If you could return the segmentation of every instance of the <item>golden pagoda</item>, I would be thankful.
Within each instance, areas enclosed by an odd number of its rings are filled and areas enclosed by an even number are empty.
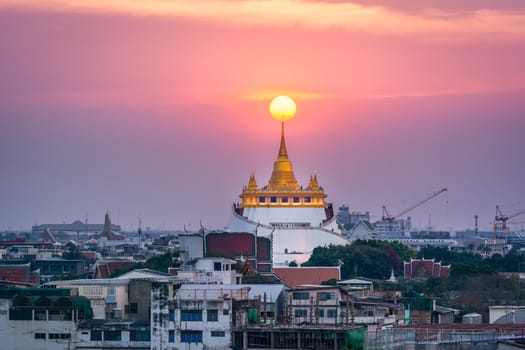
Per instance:
[[[239,208],[260,207],[325,207],[325,201],[326,195],[322,187],[320,187],[315,174],[311,176],[308,186],[304,188],[298,184],[294,174],[292,164],[288,157],[285,141],[284,124],[282,121],[281,138],[278,156],[274,163],[272,174],[267,186],[258,189],[254,173],[250,174],[248,185],[244,187],[240,196],[243,202],[239,203]]]

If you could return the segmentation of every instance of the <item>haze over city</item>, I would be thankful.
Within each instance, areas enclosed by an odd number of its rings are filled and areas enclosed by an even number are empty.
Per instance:
[[[164,229],[199,228],[199,222],[210,228],[222,228],[227,224],[232,206],[253,170],[260,186],[268,181],[279,148],[280,124],[269,116],[268,104],[275,95],[290,95],[297,103],[297,116],[285,125],[288,152],[300,184],[306,184],[313,171],[336,207],[345,202],[351,210],[370,211],[372,221],[380,219],[383,204],[394,215],[444,186],[448,192],[411,212],[414,226],[459,229],[474,228],[474,213],[480,216],[480,229],[489,230],[498,204],[507,215],[525,208],[525,101],[525,2],[456,1],[452,2],[380,1],[372,5],[363,1],[201,1],[197,4],[184,1],[7,1],[0,5],[0,229],[28,229],[34,224],[87,220],[100,223],[108,209],[114,221],[133,231],[141,217],[144,226]]]

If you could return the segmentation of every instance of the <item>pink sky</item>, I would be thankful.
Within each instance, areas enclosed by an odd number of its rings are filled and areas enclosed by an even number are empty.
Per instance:
[[[488,229],[497,203],[509,214],[525,207],[525,136],[525,4],[521,1],[492,2],[486,1],[416,1],[351,1],[149,1],[9,1],[0,3],[0,228],[28,228],[31,224],[68,221],[89,217],[90,222],[102,221],[106,209],[127,228],[135,229],[140,215],[147,226],[168,228],[197,227],[200,220],[212,228],[226,225],[230,207],[253,170],[260,185],[267,183],[278,147],[279,125],[267,114],[268,103],[275,94],[289,94],[298,103],[298,114],[287,126],[288,149],[299,181],[305,183],[313,170],[335,205],[348,204],[352,210],[368,211],[378,220],[384,203],[395,213],[445,185],[450,192],[411,213],[419,227],[428,226],[429,213],[436,228],[472,228],[474,214],[479,214],[482,228]]]

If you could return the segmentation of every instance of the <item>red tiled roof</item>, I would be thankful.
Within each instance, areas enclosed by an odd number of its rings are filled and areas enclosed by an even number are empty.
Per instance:
[[[434,259],[414,259],[409,262],[404,262],[404,274],[405,278],[430,278],[449,277],[450,271],[450,266],[445,266],[441,265],[441,262],[435,262]]]
[[[5,281],[17,283],[27,283],[33,286],[37,285],[39,283],[36,272],[31,272],[29,264],[25,265],[8,265],[0,266],[0,280]]]
[[[340,271],[339,267],[274,267],[272,270],[286,285],[292,288],[295,288],[302,285],[319,285],[323,282],[332,279],[340,280]]]
[[[102,263],[97,265],[95,276],[95,279],[110,278],[115,271],[119,269],[123,269],[132,267],[132,266],[136,265],[136,263],[132,261],[109,261],[111,262]]]
[[[87,258],[91,260],[96,260],[97,254],[96,256],[96,252],[90,251],[82,251],[81,254]]]

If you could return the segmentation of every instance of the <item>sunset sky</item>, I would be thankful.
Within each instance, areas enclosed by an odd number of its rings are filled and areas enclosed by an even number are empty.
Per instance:
[[[268,182],[279,145],[280,124],[267,111],[272,97],[285,93],[297,102],[297,116],[286,124],[288,152],[299,182],[304,185],[313,171],[334,205],[346,204],[355,211],[370,211],[373,221],[380,219],[382,204],[394,215],[443,186],[450,191],[410,213],[416,226],[441,228],[474,228],[473,214],[479,214],[481,228],[489,230],[498,204],[507,215],[525,209],[525,1],[453,0],[449,1],[239,0],[194,1],[176,0],[4,0],[0,2],[0,229],[28,229],[34,224],[69,222],[88,217],[89,223],[102,223],[105,211],[111,211],[114,222],[135,231],[140,216],[145,227],[169,229],[187,227],[198,229],[200,220],[208,228],[222,228],[228,223],[231,207],[253,170],[260,187]],[[515,218],[514,228],[525,227],[525,215]]]

